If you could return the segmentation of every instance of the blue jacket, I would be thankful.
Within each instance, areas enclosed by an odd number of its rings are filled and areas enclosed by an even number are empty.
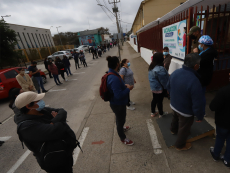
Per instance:
[[[114,94],[114,97],[110,100],[110,104],[115,105],[126,105],[128,103],[129,95],[130,90],[126,87],[123,81],[118,73],[112,69],[109,69],[109,72],[112,72],[118,75],[118,76],[113,75],[109,75],[107,78],[107,86],[110,92]]]
[[[154,91],[159,91],[163,90],[161,85],[160,84],[161,83],[163,86],[165,90],[166,88],[167,83],[169,79],[168,71],[167,73],[166,69],[162,66],[155,66],[150,72],[149,70],[148,76],[151,90]],[[160,83],[158,81],[156,78],[156,74],[158,78],[160,82]]]
[[[183,65],[183,68],[177,70],[172,73],[170,77],[169,81],[167,85],[167,88],[170,93],[170,96],[171,106],[181,113],[188,115],[192,115],[197,116],[198,120],[202,120],[204,117],[204,111],[203,111],[205,103],[204,100],[204,94],[202,91],[202,86],[198,78],[198,73],[194,70],[190,68]]]

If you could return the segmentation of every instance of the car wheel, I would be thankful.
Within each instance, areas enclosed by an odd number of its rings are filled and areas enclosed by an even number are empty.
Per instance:
[[[43,83],[43,84],[47,83],[46,77],[42,76],[41,75]]]

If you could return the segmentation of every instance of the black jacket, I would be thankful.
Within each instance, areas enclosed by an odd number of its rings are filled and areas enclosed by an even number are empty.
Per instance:
[[[78,61],[79,56],[79,52],[78,54],[77,52],[73,54],[75,62],[76,61]]]
[[[209,106],[212,111],[215,111],[215,121],[216,125],[222,127],[222,128],[230,130],[230,95],[230,85],[229,85],[220,89],[217,93],[215,97],[212,101]]]
[[[211,47],[199,56],[201,56],[200,67],[201,68],[197,71],[201,78],[201,82],[202,86],[208,86],[210,83],[212,79],[213,74],[214,60],[217,56],[218,53],[217,52],[213,47]]]
[[[65,66],[63,62],[61,61],[55,61],[55,65],[57,66],[58,70],[60,70],[64,68],[65,68]]]
[[[46,60],[44,60],[44,64],[46,69],[48,69],[48,61]]]

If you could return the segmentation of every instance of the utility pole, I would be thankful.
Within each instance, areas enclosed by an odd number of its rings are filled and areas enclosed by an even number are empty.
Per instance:
[[[119,0],[108,0],[109,4],[114,4],[113,12],[115,13],[117,28],[118,34],[119,36],[120,30],[120,29],[118,21],[118,17],[117,12],[118,14],[118,8],[116,7],[116,3],[119,3],[121,1]],[[120,47],[119,38],[117,39],[119,54],[119,58],[121,62],[120,50]]]
[[[62,44],[61,38],[59,33],[58,28],[62,26],[60,26],[55,28],[57,28],[57,30],[61,44],[63,48],[64,48]]]

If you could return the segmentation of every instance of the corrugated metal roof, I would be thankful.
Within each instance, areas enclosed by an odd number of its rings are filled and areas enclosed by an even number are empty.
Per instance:
[[[98,34],[98,29],[94,29],[96,30],[90,30],[78,32],[79,34],[79,36],[83,36],[88,35]]]

